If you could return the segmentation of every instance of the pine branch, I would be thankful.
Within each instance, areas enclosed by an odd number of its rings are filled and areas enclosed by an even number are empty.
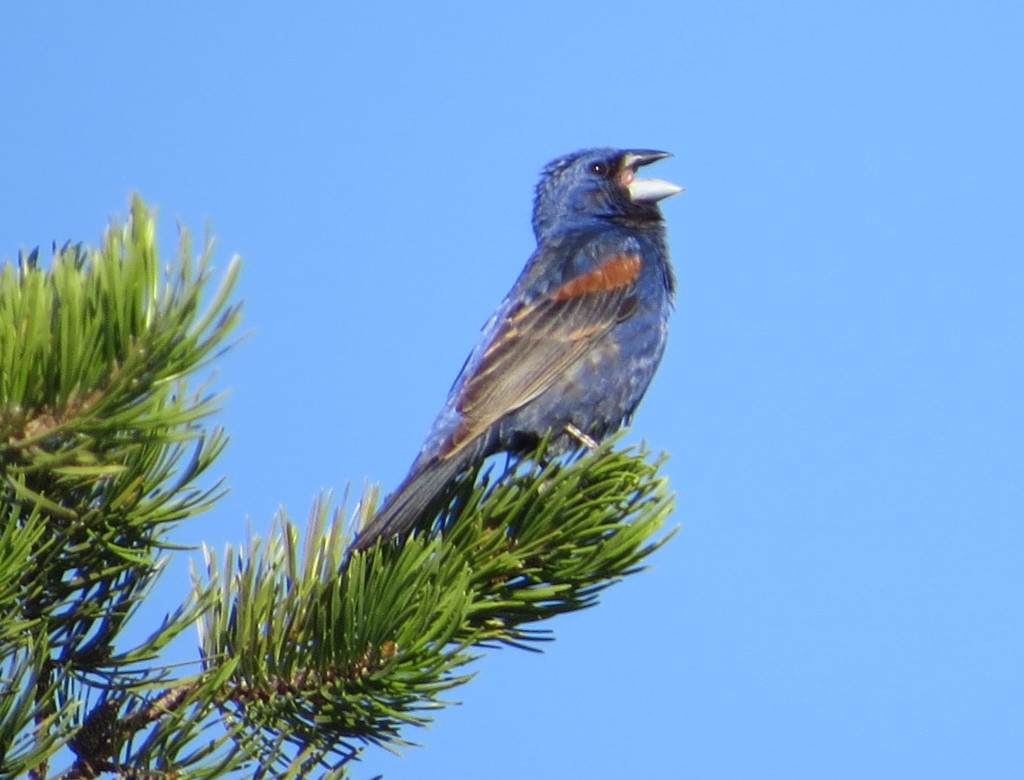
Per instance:
[[[203,488],[198,481],[226,444],[223,431],[206,429],[204,421],[220,400],[185,380],[220,351],[239,317],[239,307],[226,303],[239,268],[235,260],[204,308],[211,272],[209,243],[197,259],[183,230],[175,262],[161,269],[153,219],[139,199],[133,200],[129,221],[109,227],[98,250],[70,244],[56,249],[48,268],[41,266],[37,251],[0,266],[0,703],[0,776],[46,776],[49,758],[64,744],[97,755],[96,739],[105,739],[121,696],[165,680],[167,674],[150,663],[173,638],[194,621],[203,604],[196,602],[175,610],[145,641],[125,650],[118,641],[128,620],[147,596],[161,568],[160,553],[173,548],[164,537],[171,525],[208,508],[223,491],[218,484]]]
[[[493,483],[474,471],[452,485],[439,518],[427,517],[415,535],[345,557],[348,540],[339,510],[332,513],[326,497],[313,508],[303,546],[296,527],[282,516],[267,542],[254,538],[243,551],[228,550],[220,567],[207,550],[205,584],[196,586],[219,594],[202,620],[202,643],[208,669],[215,669],[225,658],[237,661],[234,683],[222,702],[226,723],[249,723],[254,760],[274,777],[326,768],[330,777],[344,777],[345,766],[365,745],[404,746],[403,728],[429,723],[429,713],[446,705],[445,693],[471,679],[465,668],[483,648],[499,644],[529,647],[550,635],[531,624],[596,604],[599,591],[639,569],[644,559],[666,540],[650,541],[671,509],[672,495],[645,452],[615,451],[607,444],[575,461],[543,463],[542,454],[514,463]]]
[[[403,729],[430,723],[430,713],[447,705],[446,693],[472,679],[466,668],[485,648],[499,644],[530,648],[550,635],[528,625],[596,604],[599,591],[640,568],[644,559],[668,538],[650,541],[671,509],[672,495],[645,452],[615,451],[609,443],[571,463],[533,458],[513,464],[493,482],[473,471],[451,487],[439,519],[426,517],[417,535],[346,557],[349,538],[341,509],[331,510],[329,495],[314,504],[303,539],[296,525],[280,516],[268,539],[253,538],[243,550],[226,549],[222,565],[206,548],[206,573],[196,579],[196,600],[208,604],[200,623],[205,672],[188,685],[168,688],[117,720],[99,717],[107,731],[94,733],[66,779],[97,777],[99,767],[129,777],[213,777],[245,767],[257,767],[255,776],[341,778],[366,746],[409,747]],[[219,722],[218,740],[196,751],[195,739]],[[143,742],[124,749],[133,733],[152,726]],[[119,751],[123,757],[116,765],[109,757]]]

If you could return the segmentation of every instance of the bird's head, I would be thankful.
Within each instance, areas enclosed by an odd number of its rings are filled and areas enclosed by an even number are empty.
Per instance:
[[[603,148],[579,151],[554,160],[545,167],[537,189],[533,218],[533,225],[538,241],[565,230],[580,228],[594,221],[629,221],[638,223],[662,220],[657,201],[682,191],[681,187],[660,179],[639,178],[636,174],[640,167],[670,156],[667,152],[648,150],[621,150]]]

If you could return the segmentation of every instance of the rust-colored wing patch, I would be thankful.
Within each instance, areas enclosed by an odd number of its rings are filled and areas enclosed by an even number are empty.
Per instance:
[[[571,280],[550,293],[549,298],[555,301],[561,301],[581,296],[589,293],[610,291],[629,284],[637,278],[640,272],[641,260],[639,255],[620,253],[612,256],[595,270]]]
[[[539,300],[514,304],[506,312],[452,402],[462,417],[439,449],[441,459],[452,458],[487,432],[490,426],[529,402],[561,380],[611,328],[633,313],[637,305],[635,283],[641,272],[642,257],[635,250],[603,255],[606,259],[595,269],[567,281]]]

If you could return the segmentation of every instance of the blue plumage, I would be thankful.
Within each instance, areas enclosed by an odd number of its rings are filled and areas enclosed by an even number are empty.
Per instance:
[[[572,449],[588,438],[599,440],[628,421],[648,387],[664,351],[674,283],[658,201],[682,190],[666,181],[637,178],[637,169],[669,155],[651,150],[591,149],[564,156],[545,167],[537,191],[532,225],[539,244],[510,292],[485,326],[482,339],[467,360],[409,473],[355,540],[353,549],[365,549],[377,540],[406,532],[450,481],[470,465],[496,452],[527,452],[548,432],[555,451]]]

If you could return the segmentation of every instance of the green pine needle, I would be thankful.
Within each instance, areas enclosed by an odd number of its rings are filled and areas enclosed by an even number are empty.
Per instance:
[[[228,302],[240,265],[234,259],[211,296],[211,245],[196,258],[183,231],[176,258],[164,267],[159,258],[153,217],[137,197],[126,223],[110,225],[98,250],[70,244],[55,249],[47,268],[34,251],[0,267],[0,515],[0,702],[0,777],[39,773],[49,757],[61,744],[88,751],[91,739],[117,746],[112,734],[96,737],[101,714],[114,719],[136,694],[165,680],[166,671],[152,664],[171,639],[194,622],[201,601],[177,608],[143,641],[127,649],[119,636],[148,595],[161,568],[159,554],[176,547],[164,537],[170,526],[209,507],[223,491],[199,482],[227,441],[223,433],[204,424],[219,402],[202,387],[191,387],[186,380],[224,348],[241,312]]]
[[[573,461],[557,460],[543,465],[543,450],[510,465],[493,483],[475,470],[452,485],[440,516],[426,516],[414,534],[348,556],[341,515],[329,512],[329,496],[314,505],[303,546],[297,528],[282,515],[267,540],[253,538],[244,550],[228,550],[221,567],[207,550],[207,573],[197,589],[219,594],[215,604],[202,618],[202,644],[211,670],[223,659],[237,659],[236,676],[225,692],[226,723],[252,722],[254,759],[283,773],[298,757],[340,768],[366,745],[405,746],[404,727],[427,725],[432,711],[446,705],[445,693],[471,679],[465,668],[485,648],[497,643],[529,648],[549,634],[528,626],[556,615],[594,605],[601,590],[641,568],[643,561],[668,538],[653,539],[672,507],[672,495],[645,450],[615,450],[609,443]]]

